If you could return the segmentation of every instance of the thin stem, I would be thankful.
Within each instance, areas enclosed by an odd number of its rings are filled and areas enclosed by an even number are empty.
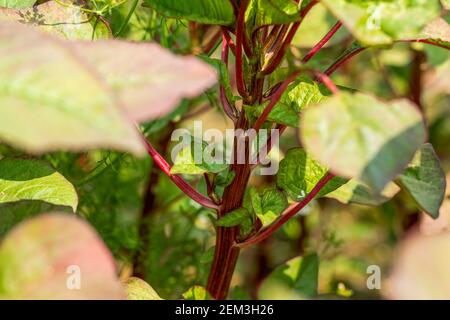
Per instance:
[[[251,245],[255,244],[264,240],[270,236],[276,231],[284,225],[287,221],[301,210],[314,199],[314,198],[321,190],[334,176],[333,174],[327,173],[316,185],[306,197],[300,202],[294,204],[287,208],[280,218],[273,223],[269,226],[258,233],[254,236],[248,239],[243,242],[236,244],[237,247],[242,248]]]
[[[214,34],[208,42],[204,45],[203,52],[209,56],[213,53],[219,44],[221,42],[219,42],[221,35],[221,30],[216,31]]]
[[[297,71],[293,73],[280,85],[271,98],[269,103],[266,107],[263,112],[257,120],[254,125],[253,128],[257,133],[267,119],[271,111],[278,102],[290,83],[296,79],[300,72],[298,71]]]
[[[160,168],[180,189],[189,197],[198,203],[206,207],[214,209],[218,209],[218,205],[205,196],[201,194],[186,182],[181,176],[172,174],[170,171],[170,166],[164,158],[157,151],[146,138],[142,135],[143,140],[145,144],[147,152],[152,157],[154,161]]]
[[[249,0],[242,0],[239,10],[238,17],[236,25],[236,62],[235,66],[236,70],[236,82],[238,91],[240,95],[244,98],[248,96],[244,80],[243,67],[243,45],[245,34],[245,12],[249,2]]]
[[[284,56],[287,49],[291,43],[303,19],[312,8],[313,6],[317,4],[317,1],[311,1],[300,13],[300,20],[293,24],[286,37],[280,48],[274,56],[264,68],[260,71],[265,75],[272,73],[278,66],[282,60]]]
[[[340,28],[342,24],[339,20],[326,35],[312,48],[310,52],[306,54],[302,61],[304,63],[308,62],[312,57],[320,51],[323,47],[333,36]]]
[[[340,67],[353,57],[355,56],[366,49],[366,47],[360,47],[346,54],[341,57],[330,66],[324,73],[325,74],[329,76],[330,75],[333,73]]]
[[[134,0],[130,9],[130,10],[127,15],[121,26],[117,32],[114,36],[116,37],[120,35],[124,30],[128,24],[138,4],[139,0]]]
[[[225,113],[226,113],[228,117],[234,121],[238,120],[237,119],[237,115],[236,117],[237,112],[235,108],[230,103],[227,97],[225,88],[223,84],[220,84],[220,88],[219,90],[220,96],[220,100]],[[228,67],[229,45],[225,35],[223,35],[222,44],[222,52],[221,57],[223,63]]]
[[[236,47],[232,39],[228,30],[224,27],[220,28],[222,29],[223,36],[224,36],[227,42],[229,48],[235,56],[236,54]]]

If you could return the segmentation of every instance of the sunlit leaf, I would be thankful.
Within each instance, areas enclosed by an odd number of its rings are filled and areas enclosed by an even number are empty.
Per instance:
[[[192,287],[182,295],[184,299],[189,300],[210,300],[212,299],[211,295],[207,292],[205,288],[201,286],[194,286]]]
[[[182,98],[191,98],[197,96],[216,83],[217,74],[213,68],[191,56],[185,57],[177,57],[167,50],[158,45],[149,43],[135,43],[109,40],[111,41],[79,42],[75,43],[74,46],[79,55],[83,56],[102,75],[106,81],[118,94],[127,114],[132,118],[138,121],[145,121],[160,117],[174,110]]]
[[[425,26],[428,23],[439,16],[441,10],[441,6],[438,0],[375,0],[324,0],[320,1],[338,18],[341,19],[344,24],[348,29],[359,41],[365,45],[378,45],[389,44],[396,40],[417,37]]]
[[[412,159],[417,149],[421,146],[425,139],[425,130],[421,115],[417,109],[412,103],[405,99],[396,100],[391,102],[383,102],[369,95],[358,93],[353,94],[341,92],[316,107],[308,108],[302,116],[300,128],[302,141],[308,152],[322,164],[328,166],[333,173],[346,178],[355,178],[365,183],[376,192],[381,192],[388,182],[395,178],[406,166]]]
[[[93,229],[85,222],[73,216],[53,213],[38,216],[22,223],[12,230],[3,241],[0,246],[0,296],[9,299],[124,299],[124,293],[117,277],[113,257]]]
[[[257,215],[261,222],[263,226],[269,225],[279,217],[284,210],[288,206],[288,202],[286,196],[280,191],[274,188],[272,189],[265,189],[261,195],[261,205],[262,213],[258,214]]]
[[[446,179],[444,171],[441,167],[440,162],[431,144],[427,143],[422,146],[404,172],[400,175],[398,180],[403,189],[405,189],[415,200],[421,209],[423,210],[433,217],[437,219],[440,207],[444,199],[446,187]]]
[[[247,219],[250,215],[247,209],[242,207],[241,207],[230,212],[221,217],[216,223],[217,226],[228,227],[232,227],[236,226],[240,224]]]
[[[28,8],[32,6],[37,1],[35,0],[0,0],[0,7],[9,8]]]
[[[87,66],[62,42],[30,27],[14,23],[0,23],[0,139],[5,142],[24,149],[29,152],[36,153],[60,149],[67,150],[78,150],[103,147],[123,150],[141,154],[144,150],[141,140],[134,126],[123,115],[118,108],[113,95]]]
[[[70,206],[75,212],[78,202],[78,196],[72,184],[68,181],[59,173],[43,161],[18,159],[0,159],[0,203],[15,202],[22,200],[38,200],[47,202],[55,205]]]
[[[73,6],[71,1],[65,1],[68,5],[64,6],[53,1],[49,1],[29,9],[28,6],[23,6],[27,9],[19,9],[15,10],[11,9],[0,8],[0,21],[15,21],[26,24],[35,26],[44,31],[64,39],[75,39],[86,40],[108,38],[111,36],[109,28],[107,24],[104,20],[85,14],[78,6]]]
[[[148,283],[143,280],[136,277],[131,277],[123,282],[125,292],[127,300],[162,300],[160,296],[157,293]]]
[[[145,0],[145,5],[149,6],[165,16],[194,21],[205,24],[231,25],[235,22],[234,10],[230,0],[191,0],[187,1],[171,0]]]

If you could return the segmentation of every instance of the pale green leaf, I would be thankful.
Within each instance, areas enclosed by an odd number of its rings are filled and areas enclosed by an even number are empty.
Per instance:
[[[431,144],[427,143],[426,142],[416,154],[413,159],[404,172],[400,175],[398,180],[403,189],[409,193],[417,203],[420,208],[434,218],[439,217],[439,210],[445,197],[446,183],[445,173],[441,167],[440,162]]]
[[[302,299],[311,297],[317,295],[319,264],[319,259],[317,254],[309,254],[303,257],[297,257],[290,260],[278,267],[264,280],[259,289],[259,299]]]
[[[148,283],[141,279],[136,277],[131,277],[126,280],[123,283],[124,288],[127,300],[163,300],[152,287]]]
[[[0,203],[16,202],[22,200],[38,200],[47,202],[55,205],[70,206],[75,213],[78,203],[78,196],[72,184],[68,181],[62,175],[52,168],[45,162],[37,160],[13,159],[0,159]]]
[[[52,213],[41,215],[21,223],[12,230],[1,243],[0,250],[0,296],[7,299],[123,299],[125,295],[116,274],[115,261],[105,245],[92,227],[82,220],[72,215]]]
[[[287,207],[288,203],[286,196],[280,191],[276,189],[265,189],[261,196],[261,203],[262,213],[257,215],[261,222],[263,226],[269,225],[276,220]]]
[[[217,80],[217,74],[214,68],[192,56],[176,56],[168,50],[154,43],[142,43],[110,40],[108,41],[81,41],[74,43],[74,48],[78,54],[88,61],[120,98],[122,106],[129,117],[139,122],[151,120],[165,115],[174,110],[184,98],[194,98],[215,84]]]
[[[355,179],[351,179],[346,183],[335,190],[325,195],[328,198],[332,198],[337,200],[345,204],[353,203],[365,205],[378,206],[386,202],[392,198],[400,189],[395,183],[391,182],[383,189],[381,193],[377,193],[363,183],[359,182]]]
[[[364,45],[382,45],[389,44],[396,40],[408,38],[414,38],[418,36],[422,30],[429,22],[438,17],[441,11],[439,0],[322,0],[321,2],[338,18],[342,21],[349,31]]]
[[[444,9],[449,10],[450,10],[450,0],[441,0],[442,6],[443,4]]]
[[[190,288],[182,295],[185,300],[212,300],[212,299],[211,295],[207,292],[205,288],[201,286],[194,286]]]
[[[36,0],[0,0],[0,7],[9,8],[27,8],[31,7],[35,4]]]
[[[240,224],[250,216],[249,211],[245,208],[242,207],[227,213],[219,219],[216,223],[217,226],[226,227],[232,227],[236,226]]]
[[[301,148],[292,148],[286,153],[285,158],[281,161],[277,177],[277,186],[287,192],[288,196],[295,201],[299,201],[305,198],[317,184],[326,174],[328,172],[327,168],[322,166]],[[332,191],[342,185],[345,181],[336,177],[330,181],[321,191],[317,196],[317,198]]]
[[[35,26],[41,30],[64,39],[72,39],[87,40],[107,38],[111,37],[109,27],[104,20],[95,18],[93,15],[90,16],[85,13],[77,6],[72,5],[72,1],[65,1],[68,6],[64,6],[53,1],[49,1],[32,8],[22,9],[16,9],[18,10],[0,8],[0,21],[15,21],[29,25]]]
[[[425,139],[425,130],[421,114],[409,100],[401,99],[388,102],[383,102],[367,94],[341,92],[317,106],[306,110],[301,119],[300,131],[303,144],[308,152],[324,166],[328,166],[333,173],[346,178],[354,178],[365,183],[376,192],[381,192],[388,182],[395,178],[403,170],[413,157],[417,149],[421,146]]]
[[[230,0],[191,0],[187,1],[171,0],[146,0],[143,2],[163,15],[170,17],[189,20],[205,24],[228,25],[232,25],[235,20],[234,10]]]
[[[118,108],[115,97],[89,68],[67,46],[65,42],[49,36],[30,27],[14,23],[0,23],[0,138],[3,142],[14,145],[32,153],[39,153],[55,150],[82,150],[102,147],[130,151],[136,154],[141,154],[145,151],[141,140],[134,125],[126,119]]]

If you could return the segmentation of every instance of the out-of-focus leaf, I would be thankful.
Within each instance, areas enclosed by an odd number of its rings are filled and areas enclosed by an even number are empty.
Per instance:
[[[219,80],[220,84],[224,87],[227,98],[230,103],[234,103],[237,99],[234,97],[231,85],[229,73],[227,66],[224,62],[218,59],[213,59],[209,57],[203,56],[199,56],[199,58],[211,65],[215,68],[219,76]]]
[[[248,210],[245,208],[241,207],[241,208],[236,209],[226,214],[219,219],[216,224],[217,226],[228,227],[232,227],[236,226],[240,224],[250,216]]]
[[[425,140],[425,130],[420,112],[407,99],[401,99],[388,102],[383,102],[369,95],[358,93],[354,94],[341,92],[316,107],[307,109],[302,116],[300,128],[302,141],[307,151],[322,164],[328,166],[333,173],[346,178],[355,178],[365,183],[376,192],[381,192],[389,181],[395,178],[406,166],[412,159],[415,153]]]
[[[450,0],[441,0],[441,2],[444,7],[444,9],[449,10],[450,10]]]
[[[321,2],[338,18],[341,20],[348,29],[359,41],[365,45],[383,45],[392,43],[393,41],[408,38],[414,38],[418,36],[427,23],[438,17],[441,11],[439,0],[396,0],[392,1],[386,0],[322,0]]]
[[[145,0],[145,5],[147,5],[154,9],[163,15],[170,17],[194,21],[205,24],[230,25],[234,23],[235,19],[234,10],[230,0],[191,0],[187,1],[171,0]]]
[[[169,51],[158,45],[149,43],[138,43],[110,40],[111,41],[77,42],[73,45],[79,55],[83,56],[103,77],[106,81],[118,94],[127,114],[136,121],[145,121],[160,117],[174,110],[182,98],[191,98],[198,95],[204,90],[212,86],[216,81],[216,73],[213,68],[193,57],[177,57]]]
[[[89,16],[78,7],[71,4],[71,1],[65,1],[68,5],[64,6],[53,1],[49,1],[31,8],[25,6],[21,9],[14,10],[12,9],[0,8],[0,21],[15,21],[26,24],[35,26],[44,31],[64,39],[73,39],[86,40],[108,38],[112,37],[108,25],[104,20]]]
[[[303,257],[297,257],[290,260],[275,269],[263,282],[260,287],[258,294],[258,299],[302,299],[311,297],[317,294],[318,281],[319,261],[317,254],[309,254]]]
[[[441,167],[440,162],[431,144],[427,143],[426,142],[416,154],[413,159],[404,172],[400,175],[398,180],[403,189],[405,189],[414,199],[420,208],[434,218],[438,217],[440,207],[444,199],[446,187],[446,180],[444,171]]]
[[[0,0],[0,7],[9,8],[27,8],[33,6],[36,1],[37,0]]]
[[[321,102],[326,96],[330,95],[330,91],[322,84],[317,83],[305,76],[300,76],[297,80],[290,84],[280,99],[280,100],[271,111],[268,116],[268,120],[281,124],[293,127],[298,127],[299,113],[309,106]],[[262,104],[255,108],[251,107],[245,108],[248,110],[256,117],[261,115],[268,103]]]
[[[78,150],[104,147],[123,150],[139,154],[144,152],[143,144],[133,125],[123,115],[118,108],[114,96],[104,85],[63,42],[23,24],[0,22],[0,139],[8,143],[32,153],[40,153],[57,149],[70,150]]]
[[[288,196],[295,201],[299,201],[303,199],[325,175],[328,171],[327,168],[323,167],[301,148],[292,148],[286,153],[285,157],[280,163],[280,167],[277,176],[277,186],[287,192]],[[324,195],[336,189],[346,182],[345,180],[337,177],[335,177],[321,190],[317,197]]]
[[[43,161],[18,159],[0,159],[0,203],[15,202],[22,200],[38,200],[57,205],[70,206],[75,213],[78,203],[78,196],[72,184],[68,181],[59,173]]]
[[[205,288],[201,286],[193,286],[187,291],[182,295],[185,300],[210,300],[212,299],[211,295],[207,292]]]
[[[392,198],[400,189],[395,183],[391,182],[384,188],[382,192],[378,194],[371,189],[363,183],[359,182],[355,179],[351,179],[346,183],[341,186],[335,190],[325,195],[326,197],[335,199],[345,204],[353,203],[365,205],[377,206],[382,204],[386,202]]]
[[[450,49],[450,26],[443,18],[438,18],[429,23],[425,28],[422,33],[421,39],[426,39],[432,42]]]
[[[124,299],[124,293],[120,282],[117,278],[113,257],[93,229],[85,222],[73,216],[53,213],[41,215],[20,224],[8,234],[1,244],[0,249],[0,296],[7,299]]]
[[[131,277],[124,281],[123,284],[127,300],[162,300],[160,296],[157,293],[148,283],[141,279],[136,277]]]
[[[448,232],[433,236],[427,236],[421,235],[415,230],[406,237],[400,245],[396,255],[393,269],[387,283],[382,284],[382,291],[385,296],[390,299],[409,300],[436,299],[450,299],[450,274],[448,271],[450,268],[450,256],[446,253],[450,252],[450,233]]]

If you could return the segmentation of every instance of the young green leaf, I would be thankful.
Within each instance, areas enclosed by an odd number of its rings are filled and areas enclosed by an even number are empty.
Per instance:
[[[293,127],[298,127],[299,113],[309,106],[321,102],[326,96],[330,95],[330,91],[323,84],[319,84],[313,81],[309,78],[305,76],[300,76],[297,80],[290,84],[280,100],[271,111],[268,116],[268,120],[281,124]],[[260,116],[264,110],[267,104],[262,104],[255,108],[251,107],[246,108],[246,111],[252,112],[255,117]]]
[[[236,209],[226,214],[219,219],[216,224],[217,226],[226,227],[232,227],[236,226],[240,224],[250,216],[249,211],[245,208],[241,207],[241,208]]]
[[[300,127],[302,141],[307,151],[322,164],[328,166],[332,172],[342,177],[355,178],[365,183],[376,192],[381,192],[387,183],[396,177],[412,159],[417,149],[421,146],[425,139],[425,130],[421,114],[413,104],[405,99],[383,102],[369,95],[358,93],[354,94],[341,92],[319,105],[304,112]]]
[[[355,179],[351,179],[346,183],[341,186],[335,190],[325,195],[325,197],[335,199],[345,204],[354,203],[358,204],[374,206],[378,206],[388,201],[400,191],[400,189],[395,183],[391,182],[383,189],[381,193],[377,193],[363,183],[359,182]]]
[[[8,143],[32,153],[40,153],[53,150],[82,150],[103,147],[133,152],[138,155],[145,152],[142,141],[131,122],[126,119],[118,108],[115,97],[77,55],[72,52],[66,43],[27,26],[19,24],[2,22],[0,26],[0,139]]]
[[[285,157],[280,163],[280,167],[277,176],[277,186],[287,192],[288,196],[295,201],[299,201],[303,199],[325,175],[328,171],[327,168],[323,167],[301,148],[292,148],[286,153]],[[335,177],[325,186],[317,196],[318,197],[322,196],[336,189],[346,182],[345,180]]]
[[[109,27],[105,21],[101,19],[96,19],[94,15],[89,16],[82,11],[80,7],[72,5],[72,1],[64,0],[60,2],[67,3],[67,7],[54,1],[49,1],[32,8],[22,9],[15,9],[0,8],[0,21],[15,21],[29,25],[35,26],[41,30],[64,39],[76,40],[89,40],[111,38],[111,32]]]
[[[0,9],[1,7],[6,8],[28,8],[33,6],[36,1],[37,0],[0,0]]]
[[[216,71],[212,67],[192,56],[184,57],[175,56],[168,50],[158,45],[149,43],[135,43],[113,40],[108,41],[76,42],[73,45],[78,54],[88,61],[94,70],[98,71],[113,90],[118,94],[126,112],[133,120],[142,122],[160,117],[174,110],[182,99],[195,97],[215,84],[217,79]]]
[[[47,202],[55,205],[70,206],[75,213],[78,203],[78,196],[72,184],[68,181],[62,175],[52,168],[45,162],[37,160],[11,159],[4,158],[0,160],[0,203],[16,202],[22,200],[38,200]]]
[[[257,215],[261,222],[263,226],[269,225],[279,217],[284,210],[288,207],[288,202],[286,196],[280,191],[274,188],[272,189],[267,189],[262,193],[261,198],[261,205],[262,213],[258,214]]]
[[[212,299],[211,295],[207,292],[205,288],[201,286],[193,286],[187,291],[182,295],[185,300],[210,300]]]
[[[123,299],[125,295],[116,274],[115,262],[107,248],[92,227],[82,220],[71,215],[51,213],[38,216],[20,224],[11,231],[3,241],[0,247],[0,295],[5,299]]]
[[[256,30],[267,25],[276,25],[287,24],[301,20],[299,4],[292,0],[250,0],[245,16],[245,20],[249,35],[250,35]]]
[[[441,11],[441,6],[438,0],[395,0],[391,1],[381,0],[322,0],[321,2],[339,19],[340,19],[351,33],[364,45],[383,45],[392,43],[393,41],[408,38],[414,38],[418,36],[427,23],[438,17]]]
[[[230,0],[191,0],[187,1],[171,0],[145,0],[144,4],[149,6],[163,15],[170,17],[198,22],[203,24],[228,25],[232,25],[235,20],[234,10]]]
[[[408,192],[414,199],[420,208],[429,214],[431,217],[436,218],[439,216],[439,210],[445,197],[446,181],[445,173],[441,167],[440,162],[431,144],[427,143],[426,142],[416,154],[411,162],[403,173],[399,177],[398,181],[402,188]]]
[[[123,283],[124,288],[127,301],[128,300],[162,300],[160,296],[157,293],[148,283],[141,279],[136,277],[131,277],[126,280]]]
[[[297,257],[290,260],[275,269],[262,283],[259,290],[259,299],[302,299],[311,297],[317,295],[318,282],[319,260],[317,254],[313,253],[302,257]]]

